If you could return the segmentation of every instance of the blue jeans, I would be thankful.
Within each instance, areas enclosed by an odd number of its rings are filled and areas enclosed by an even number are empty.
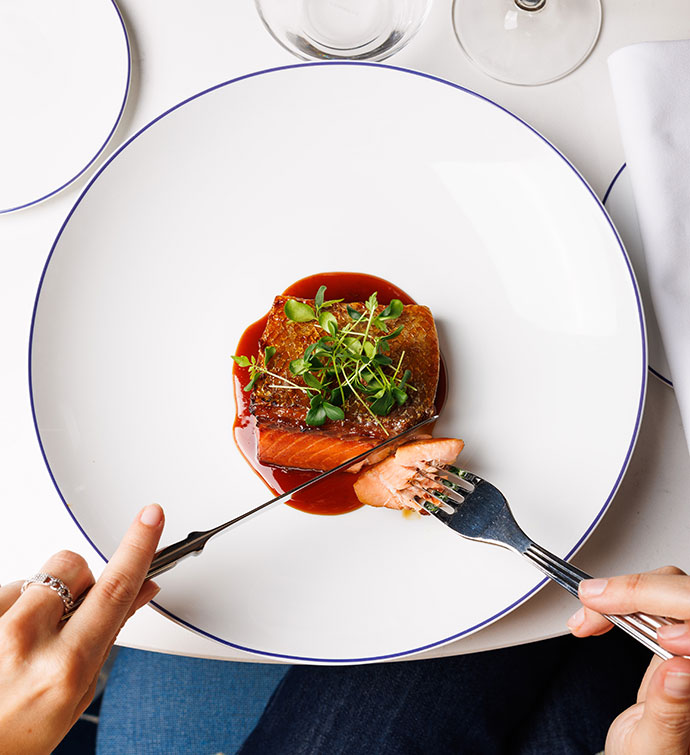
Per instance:
[[[288,670],[290,666],[268,664],[223,662],[120,648],[105,688],[100,710],[96,750],[100,755],[208,755],[236,753],[259,719],[271,695]]]
[[[128,753],[147,755],[237,753],[244,755],[443,755],[447,753],[541,755],[591,755],[603,749],[607,729],[614,717],[633,702],[650,654],[617,630],[603,637],[580,640],[567,637],[506,649],[444,659],[377,664],[354,667],[271,666],[208,661],[121,650],[102,702],[97,751],[101,755]]]

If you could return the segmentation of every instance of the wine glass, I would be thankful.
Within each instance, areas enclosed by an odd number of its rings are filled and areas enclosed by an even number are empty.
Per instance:
[[[260,16],[271,35],[284,47],[299,58],[320,60],[341,59],[378,61],[389,57],[406,45],[421,27],[427,16],[432,0],[254,0]]]
[[[549,83],[565,76],[577,68],[588,56],[595,45],[601,28],[602,12],[600,0],[454,0],[452,9],[453,25],[460,44],[470,59],[487,74],[498,80],[518,85],[536,85]]]

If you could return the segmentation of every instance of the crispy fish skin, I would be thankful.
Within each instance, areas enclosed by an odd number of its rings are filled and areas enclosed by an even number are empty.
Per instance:
[[[358,448],[358,453],[388,437],[399,433],[433,415],[440,364],[438,339],[433,318],[427,306],[406,304],[399,319],[388,322],[390,330],[403,326],[402,333],[389,341],[391,358],[395,364],[404,350],[403,369],[411,369],[409,384],[417,390],[408,390],[408,399],[403,406],[397,406],[386,416],[378,418],[380,426],[356,398],[349,396],[344,405],[345,419],[341,421],[328,421],[321,427],[309,427],[304,421],[309,405],[309,397],[302,391],[274,387],[281,382],[266,375],[258,380],[252,393],[251,410],[257,421],[258,458],[263,463],[301,469],[324,470],[355,456],[353,449]],[[301,384],[289,371],[290,362],[301,357],[308,346],[327,334],[314,322],[299,323],[288,319],[284,312],[284,305],[290,297],[278,296],[275,300],[259,343],[259,359],[263,360],[266,346],[274,346],[276,351],[269,364],[271,372]],[[329,309],[341,327],[353,322],[347,312],[347,302],[335,304]],[[361,312],[365,311],[364,302],[349,302],[350,306]],[[384,334],[374,327],[372,335]],[[296,299],[312,304],[314,300]]]

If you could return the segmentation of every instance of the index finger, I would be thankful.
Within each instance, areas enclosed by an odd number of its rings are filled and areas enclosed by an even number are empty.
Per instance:
[[[599,613],[616,614],[625,614],[639,611],[683,620],[690,619],[690,577],[681,573],[666,574],[656,573],[646,573],[621,576],[604,579],[583,580],[579,587],[579,597],[583,604]]]
[[[66,641],[79,643],[82,648],[89,648],[89,652],[98,657],[102,656],[119,630],[140,590],[156,550],[164,526],[164,514],[160,506],[153,504],[143,508],[130,527],[98,580],[88,593],[84,601],[61,632]]]

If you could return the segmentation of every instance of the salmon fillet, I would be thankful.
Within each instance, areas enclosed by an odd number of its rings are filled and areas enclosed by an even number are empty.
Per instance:
[[[257,432],[259,440],[259,460],[263,463],[268,463],[285,467],[301,469],[327,470],[370,449],[375,445],[376,441],[355,437],[346,437],[338,440],[327,434],[313,431],[305,432],[284,427],[275,427],[257,425]]]
[[[355,493],[361,502],[372,506],[420,511],[422,508],[415,498],[420,494],[410,483],[418,482],[426,487],[430,487],[430,481],[419,473],[419,469],[433,473],[433,467],[442,464],[452,464],[464,446],[463,440],[449,438],[431,438],[402,444],[393,455],[361,472],[354,484]]]
[[[407,401],[376,421],[354,396],[347,398],[343,406],[345,420],[331,421],[320,427],[311,427],[303,421],[309,408],[309,399],[303,391],[282,389],[274,386],[279,382],[264,375],[258,379],[252,392],[250,408],[256,419],[258,459],[261,463],[290,468],[320,471],[330,469],[373,447],[386,438],[400,433],[433,415],[440,361],[438,340],[434,321],[429,308],[419,305],[406,305],[391,327],[403,326],[402,333],[389,341],[391,359],[396,363],[404,350],[403,368],[412,370],[409,384],[415,388],[409,391]],[[279,296],[275,299],[259,344],[259,360],[263,360],[266,348],[271,345],[276,351],[270,362],[271,373],[294,380],[289,370],[289,362],[302,357],[306,348],[326,334],[315,322],[294,322],[284,314],[284,306],[289,297]],[[364,312],[364,302],[343,302],[332,305],[329,310],[335,317],[340,328],[352,321],[347,312],[347,305]],[[312,304],[314,300],[296,299]]]

